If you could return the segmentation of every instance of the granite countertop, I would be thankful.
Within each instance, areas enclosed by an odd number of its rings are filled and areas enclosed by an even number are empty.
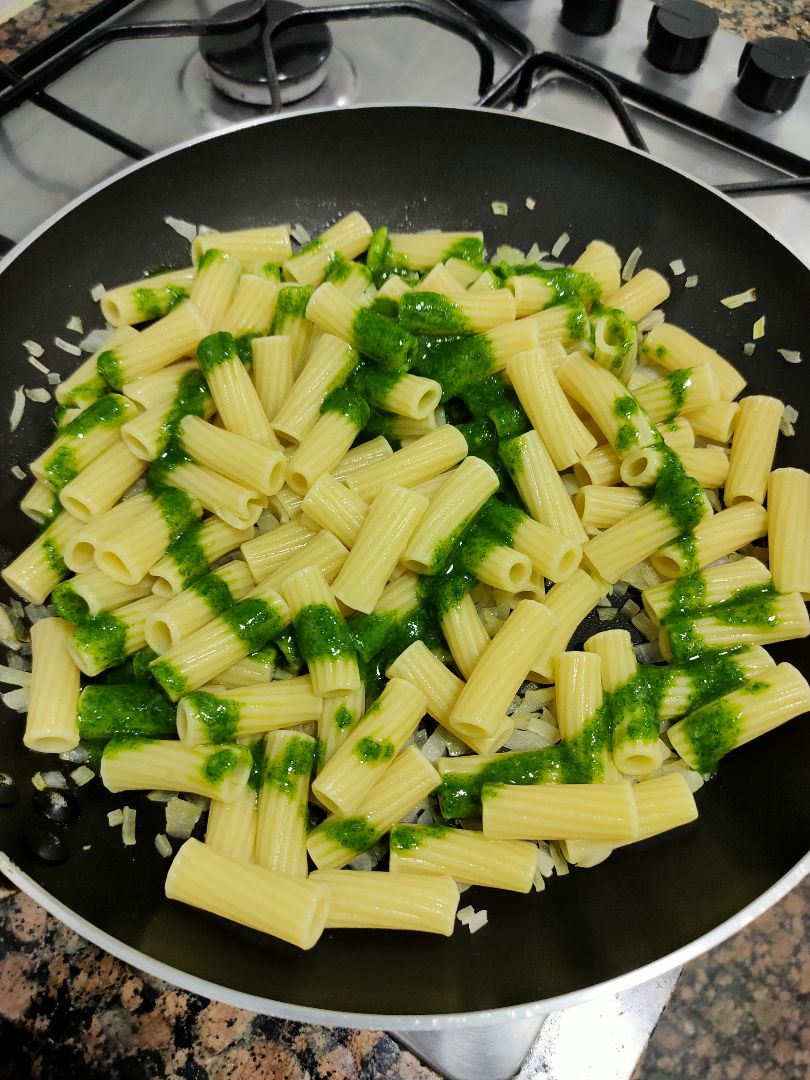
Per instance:
[[[83,1078],[103,1080],[317,1080],[438,1080],[437,1076],[382,1032],[329,1029],[273,1019],[196,997],[136,971],[83,940],[24,895],[3,888],[0,881],[0,1080]],[[810,987],[810,883],[809,879],[735,937],[687,965],[635,1071],[633,1080],[698,1077],[702,1080],[801,1080],[810,1074],[810,1025],[807,1004]],[[775,34],[810,39],[810,10],[805,0],[708,0],[721,14],[721,25],[750,39]],[[0,26],[0,60],[8,61],[92,5],[93,0],[40,0],[16,18]]]

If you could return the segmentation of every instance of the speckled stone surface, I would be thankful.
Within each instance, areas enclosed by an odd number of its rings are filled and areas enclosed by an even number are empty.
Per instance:
[[[705,0],[721,14],[721,27],[736,32],[750,40],[775,34],[797,38],[810,38],[810,8],[806,0]],[[34,44],[46,38],[77,15],[93,7],[96,0],[37,0],[28,9],[0,26],[0,61],[9,62]]]

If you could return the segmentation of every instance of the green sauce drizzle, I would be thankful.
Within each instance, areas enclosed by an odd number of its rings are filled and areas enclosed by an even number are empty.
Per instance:
[[[80,737],[88,740],[105,739],[124,734],[150,738],[176,737],[176,710],[159,691],[141,683],[113,685],[92,684],[85,687],[80,696],[77,715]]]
[[[127,632],[125,624],[110,612],[101,612],[86,619],[74,632],[73,641],[77,648],[87,653],[98,667],[103,670],[122,662],[127,656]]]
[[[259,650],[272,639],[280,634],[284,627],[282,620],[276,611],[266,602],[257,598],[245,598],[225,610],[220,617],[238,640],[244,645],[248,654]]]
[[[376,764],[390,760],[394,757],[395,751],[394,745],[390,739],[377,740],[366,737],[359,740],[354,749],[355,754],[363,764]]]
[[[314,740],[300,736],[286,740],[281,756],[266,762],[264,782],[268,785],[275,788],[290,799],[295,797],[301,778],[309,777],[314,764],[315,746]]]
[[[302,656],[308,663],[320,659],[336,659],[346,656],[353,657],[355,653],[353,641],[345,620],[341,614],[323,603],[304,606],[295,616],[294,627],[297,641]]]
[[[460,305],[448,297],[435,292],[422,291],[404,294],[399,301],[399,321],[406,329],[415,333],[434,334],[467,334],[472,332],[469,320]]]
[[[240,714],[238,703],[200,691],[196,691],[186,695],[184,699],[194,711],[207,729],[208,741],[215,744],[234,742],[237,736]]]

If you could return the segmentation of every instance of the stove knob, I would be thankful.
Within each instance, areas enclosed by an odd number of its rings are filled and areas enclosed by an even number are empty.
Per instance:
[[[716,12],[697,0],[662,0],[655,4],[649,18],[647,34],[648,40],[645,56],[652,65],[664,71],[682,74],[694,72],[702,64],[711,39],[718,27],[719,21]]]
[[[805,78],[810,74],[810,46],[803,41],[774,37],[751,43],[747,43],[741,55],[738,69],[739,81],[736,88],[736,94],[741,101],[755,109],[766,112],[783,112],[791,108],[798,96]]]
[[[622,0],[563,0],[560,21],[567,30],[577,34],[589,36],[600,36],[609,32],[616,24],[620,16]]]

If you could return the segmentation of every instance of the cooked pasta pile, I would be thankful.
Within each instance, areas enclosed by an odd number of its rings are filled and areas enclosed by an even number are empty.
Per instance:
[[[293,254],[288,226],[197,235],[191,265],[108,290],[100,309],[114,329],[102,348],[59,385],[56,440],[30,465],[35,480],[21,506],[45,531],[2,572],[7,585],[36,606],[49,600],[56,615],[32,626],[33,672],[24,744],[47,754],[104,742],[100,775],[107,789],[185,792],[211,798],[204,843],[190,837],[173,857],[166,894],[310,949],[325,928],[351,926],[453,932],[461,882],[528,893],[548,856],[589,868],[618,848],[686,824],[697,816],[693,792],[727,752],[810,709],[810,686],[796,668],[773,660],[763,646],[808,635],[810,474],[772,466],[784,403],[744,391],[745,379],[713,349],[656,314],[671,290],[661,274],[644,268],[622,283],[618,252],[597,239],[568,267],[503,248],[487,263],[480,232],[389,234],[354,211]],[[650,642],[637,649],[628,630],[606,628],[570,650],[571,637],[593,610],[607,625],[623,603]],[[387,844],[387,870],[358,869],[357,856]],[[89,681],[114,667],[124,673],[115,684]],[[644,610],[625,598],[629,583],[640,587]]]

